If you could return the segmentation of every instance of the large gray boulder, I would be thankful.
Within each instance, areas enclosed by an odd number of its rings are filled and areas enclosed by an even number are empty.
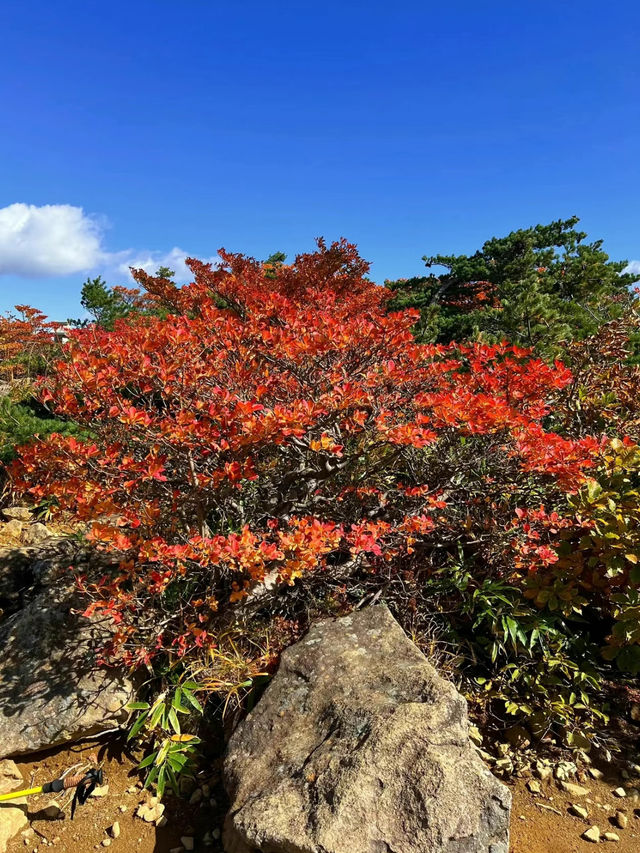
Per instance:
[[[507,853],[511,793],[485,767],[469,741],[466,703],[451,683],[441,678],[384,607],[377,606],[343,618],[318,623],[304,639],[284,652],[279,670],[255,708],[232,734],[225,762],[225,779],[231,802],[223,837],[227,853],[427,853]]]
[[[125,707],[133,695],[132,683],[118,671],[95,666],[97,655],[109,639],[111,629],[106,620],[84,618],[79,613],[87,603],[60,578],[55,586],[37,593],[20,609],[0,622],[0,758],[33,752],[100,733],[121,723],[128,715]]]

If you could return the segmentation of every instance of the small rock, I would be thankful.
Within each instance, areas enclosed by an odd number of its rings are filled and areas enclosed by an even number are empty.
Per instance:
[[[121,833],[119,822],[116,821],[107,831],[114,839],[119,837]]]
[[[2,531],[3,533],[16,539],[20,539],[22,535],[23,530],[23,526],[22,522],[16,519],[13,519],[3,525]]]
[[[528,790],[532,793],[537,794],[541,794],[541,786],[539,781],[533,779],[528,781],[527,786]]]
[[[562,781],[561,784],[561,788],[565,791],[573,796],[579,797],[586,796],[591,792],[588,789],[573,783]]]
[[[221,836],[221,832],[220,828],[214,828],[212,832],[212,836],[214,840],[218,840]]]
[[[513,760],[508,756],[498,759],[495,763],[495,769],[500,772],[504,773],[508,775],[512,773],[514,769]]]
[[[556,779],[560,781],[565,781],[569,779],[574,778],[577,772],[577,767],[574,762],[566,761],[560,761],[556,766],[554,774]]]
[[[202,793],[205,798],[209,798],[211,793],[211,788],[209,784],[203,784],[201,787]]]
[[[184,836],[180,838],[181,843],[183,846],[184,850],[189,851],[193,851],[195,848],[194,842],[194,838],[190,836]]]
[[[111,844],[111,839],[107,838],[106,838],[101,841],[103,847],[109,847]]]
[[[156,827],[161,828],[162,828],[168,824],[168,820],[166,816],[167,815],[162,814],[155,822]]]
[[[126,789],[126,793],[128,794],[137,793],[138,790],[136,786],[134,785]]]
[[[124,813],[128,810],[128,806],[123,804],[122,803],[119,807],[119,811],[122,813]]]
[[[626,790],[622,787],[618,787],[612,791],[613,796],[620,798],[624,798],[628,795],[627,794]]]
[[[50,538],[51,534],[48,528],[40,522],[36,522],[27,529],[24,534],[24,541],[29,544],[38,544]]]
[[[603,836],[606,841],[615,842],[619,842],[620,838],[618,834],[617,833],[608,831],[609,832],[605,832]]]
[[[469,725],[469,736],[472,742],[478,746],[481,746],[483,742],[483,737],[477,726],[473,725]]]
[[[61,807],[56,801],[52,801],[43,808],[42,812],[47,819],[52,820],[59,820],[64,818],[64,813]]]
[[[594,843],[599,843],[601,834],[598,826],[592,826],[583,833],[581,837],[584,839]]]
[[[552,768],[546,764],[540,761],[537,761],[534,771],[537,777],[543,781],[551,777],[552,773]]]
[[[628,818],[626,814],[621,811],[617,811],[614,819],[617,826],[622,829],[626,828],[628,822]]]
[[[571,813],[583,819],[588,819],[588,810],[584,806],[577,804],[572,803],[570,807]]]
[[[640,722],[640,704],[635,703],[631,705],[630,714],[631,719],[635,722]]]
[[[108,794],[109,790],[109,786],[110,785],[106,784],[102,786],[97,786],[93,791],[90,796],[98,798],[104,797]]]
[[[597,768],[593,767],[589,767],[588,772],[591,777],[596,780],[602,779],[604,775],[602,771]]]
[[[28,507],[20,506],[15,507],[10,507],[2,509],[2,514],[5,518],[28,522],[31,518],[31,511]]]
[[[197,805],[202,801],[203,797],[203,792],[201,788],[196,788],[193,792],[190,798],[189,803],[191,805]]]
[[[161,818],[164,812],[165,808],[164,804],[158,803],[156,797],[151,799],[156,799],[156,803],[149,802],[149,803],[141,803],[136,811],[136,815],[148,823],[153,823]]]

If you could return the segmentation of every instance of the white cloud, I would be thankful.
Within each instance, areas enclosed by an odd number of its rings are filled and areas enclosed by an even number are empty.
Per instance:
[[[640,275],[640,260],[632,260],[623,271],[623,273],[634,274]]]
[[[164,253],[156,251],[141,251],[131,250],[114,254],[112,264],[117,274],[131,278],[130,267],[143,269],[148,273],[153,274],[161,266],[168,267],[175,272],[175,281],[181,283],[192,281],[193,275],[185,263],[185,259],[191,255],[178,247],[174,247],[171,251]]]
[[[85,214],[82,208],[70,205],[56,204],[39,206],[21,203],[15,203],[0,209],[0,274],[11,274],[26,277],[41,277],[62,276],[93,269],[99,264],[104,255],[102,248],[102,228],[95,219]]]
[[[191,254],[176,246],[168,252],[141,249],[129,249],[113,252],[106,251],[102,245],[106,223],[95,216],[86,214],[81,207],[63,204],[38,205],[15,203],[0,209],[0,275],[15,275],[30,278],[45,278],[70,275],[76,273],[102,273],[110,285],[133,281],[129,267],[141,268],[152,274],[161,266],[166,266],[175,271],[175,280],[180,283],[191,281],[193,276],[184,261]],[[204,260],[218,261],[217,257]]]

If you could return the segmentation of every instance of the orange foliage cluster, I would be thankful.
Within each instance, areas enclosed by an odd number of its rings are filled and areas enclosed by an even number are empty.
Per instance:
[[[88,428],[91,441],[56,435],[25,449],[13,469],[14,487],[92,524],[92,541],[119,557],[120,570],[96,583],[81,580],[93,599],[90,610],[100,608],[119,624],[112,650],[130,662],[145,661],[162,649],[182,653],[214,642],[218,614],[243,604],[268,578],[286,585],[345,561],[398,572],[416,548],[443,528],[443,484],[432,479],[426,462],[452,441],[486,439],[525,475],[548,477],[566,491],[577,490],[601,445],[589,435],[569,440],[544,428],[552,397],[571,383],[571,373],[561,364],[548,365],[513,346],[441,346],[416,344],[411,332],[418,312],[386,313],[389,292],[372,284],[354,246],[343,241],[298,257],[292,265],[272,269],[246,257],[222,252],[219,268],[191,259],[194,282],[183,288],[138,271],[137,280],[168,314],[118,321],[113,332],[93,326],[73,331],[51,375],[42,384],[42,396],[56,412]],[[553,558],[538,548],[540,560]]]

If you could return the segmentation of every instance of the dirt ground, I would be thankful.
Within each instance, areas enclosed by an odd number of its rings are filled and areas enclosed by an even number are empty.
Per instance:
[[[90,798],[86,805],[78,807],[73,822],[70,818],[71,791],[61,795],[43,795],[29,798],[28,809],[32,832],[19,834],[8,844],[7,853],[30,853],[49,847],[61,853],[84,853],[109,847],[122,853],[163,853],[182,848],[181,837],[195,837],[194,849],[215,853],[223,848],[215,836],[222,830],[223,804],[211,799],[216,793],[216,776],[198,781],[211,786],[211,793],[208,799],[191,806],[187,799],[165,796],[167,824],[159,828],[135,815],[138,805],[149,801],[151,795],[142,789],[133,758],[124,752],[120,743],[106,744],[93,742],[78,745],[69,749],[47,752],[23,762],[16,761],[26,785],[36,786],[55,778],[69,768],[78,765],[97,764],[103,767],[108,790],[104,796]],[[62,819],[47,818],[42,810],[55,800],[65,813]],[[120,836],[114,839],[108,831],[116,821],[119,825]],[[203,841],[207,832],[214,835],[206,846]]]
[[[123,853],[165,853],[182,848],[181,837],[194,837],[194,850],[209,853],[219,853],[222,849],[219,838],[224,812],[219,777],[215,771],[197,781],[205,786],[206,796],[201,803],[189,805],[188,799],[166,798],[166,825],[159,828],[134,815],[138,805],[149,800],[150,794],[141,790],[133,758],[124,752],[121,743],[102,744],[94,742],[43,754],[18,764],[26,785],[37,785],[57,777],[65,770],[75,765],[97,763],[103,766],[108,786],[107,795],[91,799],[85,806],[79,807],[74,820],[70,820],[70,794],[33,797],[28,802],[31,829],[27,836],[20,834],[9,844],[8,853],[33,853],[49,846],[61,853],[86,853],[108,847]],[[596,824],[602,833],[612,831],[618,834],[619,842],[600,842],[618,853],[640,853],[640,801],[631,796],[621,799],[611,793],[624,781],[614,776],[598,781],[590,779],[580,783],[591,792],[586,796],[577,797],[567,794],[552,780],[541,782],[541,792],[533,795],[527,788],[527,780],[517,780],[512,784],[513,800],[511,832],[511,853],[588,853],[597,845],[581,838],[582,832]],[[63,819],[46,818],[42,810],[55,799],[66,813]],[[586,820],[570,814],[571,802],[585,806],[590,814]],[[623,829],[614,826],[614,816],[618,810],[626,812],[629,824]],[[107,831],[117,820],[121,834],[114,840]]]
[[[601,841],[607,848],[618,853],[640,853],[640,801],[629,798],[619,799],[611,793],[622,783],[619,778],[606,778],[601,781],[590,780],[578,783],[591,791],[587,797],[573,797],[558,788],[556,782],[541,782],[542,794],[532,794],[527,789],[525,780],[519,780],[512,786],[513,798],[511,825],[511,853],[587,853],[594,850],[597,844],[581,838],[582,833],[595,824],[603,836],[605,832],[614,832],[620,837],[618,842]],[[587,808],[589,815],[586,820],[571,814],[570,807],[573,802]],[[614,825],[614,816],[618,810],[623,811],[628,819],[627,827],[623,830]]]

